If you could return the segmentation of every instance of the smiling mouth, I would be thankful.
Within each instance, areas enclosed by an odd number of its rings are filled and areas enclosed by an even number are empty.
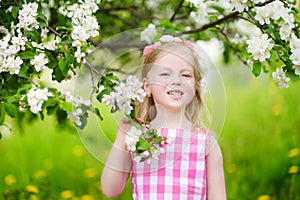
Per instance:
[[[181,97],[183,94],[183,92],[179,91],[168,91],[167,94],[172,96],[175,97]]]

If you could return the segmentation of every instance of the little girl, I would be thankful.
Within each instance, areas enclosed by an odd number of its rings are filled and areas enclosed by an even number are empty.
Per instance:
[[[108,197],[114,197],[119,195],[123,190],[131,173],[131,180],[133,187],[132,195],[134,200],[153,200],[196,199],[221,200],[226,199],[226,193],[224,177],[222,156],[220,148],[212,133],[202,125],[200,111],[203,106],[200,83],[201,79],[201,73],[199,63],[191,44],[178,39],[162,43],[158,43],[146,47],[143,53],[145,57],[142,69],[142,78],[147,96],[144,101],[136,106],[136,117],[144,121],[149,121],[152,128],[156,128],[161,135],[167,137],[169,142],[165,148],[165,152],[157,159],[152,159],[151,163],[145,162],[141,162],[134,160],[130,152],[126,151],[125,138],[125,134],[131,128],[127,123],[128,119],[123,119],[119,125],[116,138],[102,173],[101,181],[103,193]]]

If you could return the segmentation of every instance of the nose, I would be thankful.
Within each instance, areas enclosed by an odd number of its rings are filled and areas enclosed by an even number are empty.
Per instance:
[[[175,75],[175,74],[172,76],[171,85],[175,86],[174,85],[176,86],[180,86],[181,84],[181,76],[178,74]]]

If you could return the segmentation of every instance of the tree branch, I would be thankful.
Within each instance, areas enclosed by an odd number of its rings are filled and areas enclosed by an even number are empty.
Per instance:
[[[181,0],[177,6],[173,14],[170,19],[171,22],[173,22],[175,18],[175,17],[182,5],[184,1],[185,0]]]
[[[210,23],[206,24],[199,28],[191,30],[185,31],[180,32],[183,34],[196,33],[197,33],[212,27],[214,27],[219,24],[226,22],[228,20],[232,19],[237,18],[237,17],[239,14],[239,12],[235,12],[230,14],[224,16],[224,17]]]
[[[180,33],[184,34],[197,33],[203,31],[212,27],[214,27],[219,24],[221,24],[229,20],[233,19],[238,18],[240,13],[236,11],[237,12],[234,12],[224,16],[224,17],[210,23],[206,24],[199,28],[187,31],[183,31]],[[268,1],[261,3],[254,4],[256,5],[254,6],[260,7],[264,6],[276,0],[268,0]],[[244,12],[246,12],[245,10]]]

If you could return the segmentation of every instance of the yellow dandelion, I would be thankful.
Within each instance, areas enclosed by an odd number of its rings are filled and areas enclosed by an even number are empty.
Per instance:
[[[73,197],[73,192],[69,190],[63,190],[65,191],[61,192],[61,194],[60,194],[63,199],[68,199]]]
[[[97,170],[93,168],[88,168],[84,170],[84,175],[88,178],[92,178],[97,177]]]
[[[272,111],[273,116],[280,116],[282,113],[282,106],[279,104],[277,104],[273,106]]]
[[[33,185],[27,185],[25,189],[27,192],[32,193],[38,193],[39,191],[37,187]]]
[[[39,196],[34,194],[35,195],[30,195],[30,198],[28,199],[33,200],[39,200]]]
[[[293,174],[298,173],[299,169],[298,166],[294,166],[296,165],[289,167],[288,172],[289,174]]]
[[[5,181],[6,185],[10,186],[11,185],[15,183],[16,183],[16,179],[14,175],[10,174],[9,174],[5,176]]]
[[[73,154],[77,157],[81,157],[84,153],[84,148],[81,146],[79,145],[77,145],[73,147]]]
[[[237,168],[235,164],[231,164],[228,166],[228,170],[227,168],[228,173],[232,174],[236,172],[237,170]]]
[[[80,200],[94,200],[94,198],[90,195],[86,195],[88,194],[81,196]]]
[[[271,197],[268,195],[261,195],[257,197],[257,200],[271,200]]]
[[[290,158],[295,157],[299,155],[299,148],[294,148],[290,150],[288,154],[288,155]]]
[[[39,170],[34,173],[35,178],[39,179],[45,177],[46,176],[46,172],[43,170]]]

